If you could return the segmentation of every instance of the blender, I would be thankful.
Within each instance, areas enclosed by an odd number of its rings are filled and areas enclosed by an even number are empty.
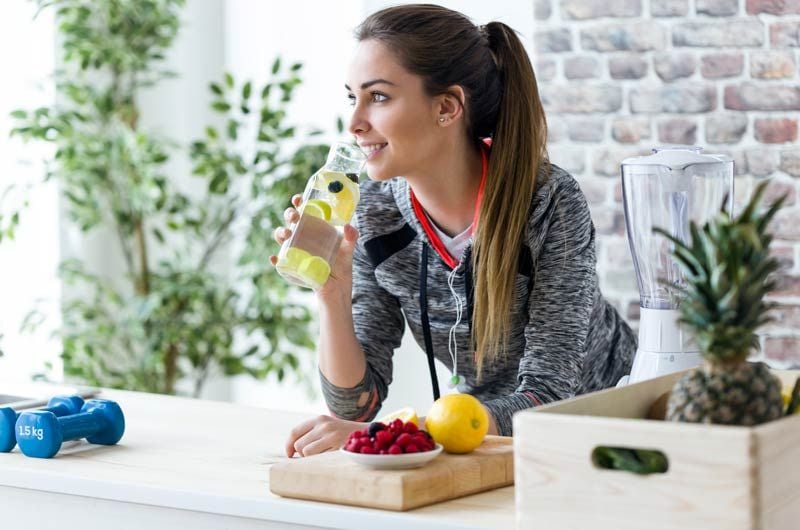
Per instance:
[[[629,384],[697,366],[702,363],[702,356],[693,338],[679,322],[681,297],[676,287],[684,285],[684,278],[671,255],[673,244],[666,238],[653,232],[657,226],[684,242],[690,240],[689,222],[693,221],[701,226],[718,212],[724,201],[728,211],[732,212],[733,196],[733,163],[730,157],[723,155],[702,154],[700,147],[654,148],[651,155],[624,159],[621,166],[624,212],[628,239],[640,295],[640,318],[638,334],[638,347],[629,376],[623,377],[619,384]]]

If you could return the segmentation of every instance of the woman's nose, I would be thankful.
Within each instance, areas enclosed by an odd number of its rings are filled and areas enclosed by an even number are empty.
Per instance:
[[[348,130],[351,134],[356,135],[360,133],[366,132],[369,128],[369,124],[362,111],[359,107],[355,107],[352,113],[349,121]]]

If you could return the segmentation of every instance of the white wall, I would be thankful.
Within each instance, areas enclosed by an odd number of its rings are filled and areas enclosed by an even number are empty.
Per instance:
[[[30,109],[51,104],[55,95],[49,76],[53,69],[55,57],[54,22],[49,10],[33,21],[36,5],[32,2],[4,2],[0,16],[0,71],[2,75],[0,86],[0,198],[9,185],[16,185],[23,189],[30,185],[34,186],[29,197],[30,207],[23,213],[21,226],[14,241],[4,241],[0,247],[0,331],[4,336],[0,345],[6,356],[0,358],[0,379],[26,379],[40,371],[46,361],[53,362],[56,373],[60,373],[60,363],[57,357],[58,345],[45,331],[34,335],[19,333],[19,327],[25,315],[41,300],[40,308],[51,316],[47,323],[49,329],[59,323],[60,285],[56,276],[56,267],[59,260],[58,225],[58,195],[55,183],[40,186],[44,172],[40,161],[49,151],[42,145],[23,145],[20,141],[8,139],[12,123],[8,113],[18,108]],[[2,208],[18,205],[23,198],[22,194],[13,193],[0,201]]]

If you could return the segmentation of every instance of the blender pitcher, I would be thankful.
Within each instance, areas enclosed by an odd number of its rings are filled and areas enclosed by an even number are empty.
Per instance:
[[[702,154],[699,147],[654,148],[652,155],[625,159],[622,163],[623,202],[627,233],[640,295],[640,317],[637,350],[629,378],[621,380],[620,384],[631,383],[701,365],[702,356],[694,340],[678,321],[680,317],[680,296],[675,287],[683,285],[685,279],[671,255],[673,244],[666,238],[653,232],[654,227],[661,228],[680,240],[689,242],[689,221],[702,225],[717,213],[724,200],[728,210],[732,212],[733,196],[733,161],[725,155]]]
[[[340,142],[331,146],[325,165],[309,178],[299,208],[299,219],[289,227],[293,234],[283,244],[279,253],[276,268],[280,275],[289,281],[300,286],[318,289],[326,283],[343,236],[343,226],[351,220],[360,196],[358,179],[367,157],[356,145]]]

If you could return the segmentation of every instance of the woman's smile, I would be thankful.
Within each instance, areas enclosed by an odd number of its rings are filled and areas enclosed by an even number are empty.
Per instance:
[[[389,143],[373,143],[369,144],[361,144],[360,146],[363,152],[367,155],[367,159],[371,160],[380,154],[388,144]]]

